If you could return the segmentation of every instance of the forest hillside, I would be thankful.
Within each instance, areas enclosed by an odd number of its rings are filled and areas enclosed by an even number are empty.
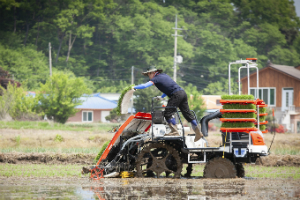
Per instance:
[[[83,77],[89,88],[94,92],[120,92],[123,88],[131,83],[131,70],[134,65],[134,76],[135,84],[147,81],[140,73],[151,65],[155,65],[173,77],[174,38],[175,15],[178,19],[178,27],[185,29],[179,31],[177,51],[183,58],[183,62],[177,65],[177,79],[180,85],[185,86],[191,84],[204,94],[226,94],[228,90],[227,85],[227,67],[229,62],[250,57],[256,57],[260,68],[264,67],[268,61],[278,64],[295,66],[300,64],[300,37],[299,33],[300,21],[296,14],[293,0],[145,0],[12,0],[8,1],[0,1],[0,67],[12,74],[15,80],[27,86],[28,90],[34,90],[39,87],[39,83],[45,83],[49,76],[49,43],[51,43],[52,63],[53,71],[71,71],[78,77]],[[236,77],[237,69],[233,69],[232,77]]]

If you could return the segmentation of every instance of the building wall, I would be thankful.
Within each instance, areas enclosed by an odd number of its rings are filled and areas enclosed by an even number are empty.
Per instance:
[[[300,123],[300,115],[299,114],[297,115],[291,115],[291,125],[293,126],[292,131],[293,129],[293,133],[300,133],[298,129],[297,131],[297,123]]]
[[[107,110],[100,110],[86,109],[81,109],[83,110],[79,110],[75,115],[75,116],[70,117],[67,121],[68,122],[83,122],[82,119],[82,112],[87,111],[92,111],[93,113],[93,122],[92,120],[93,124],[95,122],[107,122],[102,120],[101,119],[101,115],[102,111],[103,111],[106,115],[108,111],[109,113],[111,109]],[[85,123],[89,123],[91,122],[87,122]]]
[[[81,122],[82,120],[82,112],[80,109],[79,112],[78,112],[73,116],[68,118],[67,122]]]
[[[259,87],[276,87],[276,107],[281,107],[282,105],[282,88],[289,87],[295,88],[294,89],[294,103],[295,107],[300,107],[300,80],[273,69],[270,67],[266,67],[268,68],[259,71]],[[242,94],[246,94],[248,93],[248,89],[247,78],[243,79],[242,80]],[[256,73],[250,76],[250,87],[256,87]]]

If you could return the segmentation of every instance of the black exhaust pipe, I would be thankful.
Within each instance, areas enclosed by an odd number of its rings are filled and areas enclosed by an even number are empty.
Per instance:
[[[222,118],[222,114],[219,110],[211,114],[205,116],[200,120],[201,126],[201,130],[202,134],[206,137],[208,136],[208,122],[213,119],[220,118]]]

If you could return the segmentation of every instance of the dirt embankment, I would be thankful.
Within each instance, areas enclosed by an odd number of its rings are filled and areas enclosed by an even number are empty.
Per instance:
[[[35,164],[77,164],[92,165],[94,158],[98,155],[94,154],[61,154],[41,153],[8,153],[4,154],[0,154],[0,163],[24,164],[30,164],[28,163]]]
[[[0,154],[0,163],[24,164],[26,163],[39,164],[79,164],[90,165],[94,164],[93,161],[97,154],[62,154],[40,153],[7,153],[5,154]],[[256,161],[256,165],[271,166],[295,166],[300,167],[300,155],[270,155],[262,158]]]
[[[299,167],[300,165],[300,155],[268,155],[270,156],[262,157],[260,158],[262,159],[257,159],[256,164],[256,165],[271,166],[295,166]]]

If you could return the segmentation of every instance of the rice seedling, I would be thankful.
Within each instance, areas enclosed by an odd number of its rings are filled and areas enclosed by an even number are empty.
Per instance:
[[[252,95],[222,95],[221,98],[223,100],[254,100],[254,96]]]
[[[244,105],[240,104],[224,104],[223,107],[223,109],[256,109],[256,106],[253,104],[248,104]]]
[[[234,128],[243,127],[254,127],[254,123],[252,122],[223,122],[221,126],[222,127],[226,128],[230,127]]]

